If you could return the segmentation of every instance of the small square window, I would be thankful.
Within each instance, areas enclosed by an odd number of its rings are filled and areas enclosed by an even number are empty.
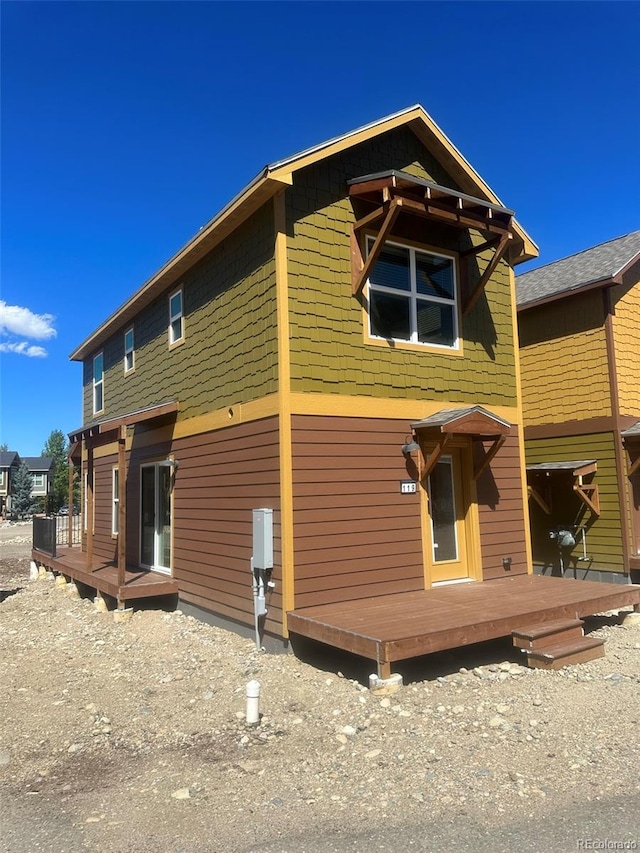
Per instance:
[[[183,295],[181,289],[172,295],[169,300],[169,344],[173,345],[183,340],[184,336],[183,307]]]
[[[134,328],[129,328],[124,335],[124,372],[127,373],[132,371],[135,365],[134,342]]]

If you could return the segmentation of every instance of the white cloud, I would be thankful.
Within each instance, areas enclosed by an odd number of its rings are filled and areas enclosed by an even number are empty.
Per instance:
[[[12,334],[40,340],[46,340],[54,337],[58,334],[52,324],[55,318],[52,314],[35,314],[30,309],[20,306],[8,305],[0,299],[0,334]]]
[[[26,340],[18,343],[4,342],[0,342],[0,352],[8,353],[11,352],[29,357],[47,357],[47,352],[43,347],[36,345],[30,345]]]
[[[15,341],[15,337],[39,340],[47,340],[57,336],[57,332],[53,325],[55,317],[50,314],[36,314],[26,307],[11,305],[0,299],[0,336],[6,339],[0,342],[0,352],[17,354],[33,358],[42,358],[47,356],[47,350],[42,346],[31,344],[26,340]]]

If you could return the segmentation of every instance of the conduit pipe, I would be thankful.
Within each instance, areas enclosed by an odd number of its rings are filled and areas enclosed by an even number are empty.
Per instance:
[[[259,705],[260,695],[260,683],[256,680],[252,680],[247,684],[246,693],[246,723],[249,725],[255,725],[259,723],[260,719]]]

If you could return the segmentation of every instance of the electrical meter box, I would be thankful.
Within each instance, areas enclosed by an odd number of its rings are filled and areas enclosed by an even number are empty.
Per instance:
[[[267,570],[273,568],[273,509],[269,508],[253,509],[253,568]]]

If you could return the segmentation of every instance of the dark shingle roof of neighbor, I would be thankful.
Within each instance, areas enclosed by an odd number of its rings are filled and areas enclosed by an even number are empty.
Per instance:
[[[11,466],[18,455],[16,451],[0,451],[0,468],[8,468]]]
[[[640,258],[640,230],[639,230],[522,274],[516,277],[517,306],[522,306],[564,293],[569,293],[599,281],[610,279],[630,264],[636,257]]]
[[[22,457],[22,461],[27,465],[29,471],[49,471],[53,464],[53,458],[49,457]]]
[[[639,421],[626,430],[621,433],[625,437],[640,437],[640,421]]]

